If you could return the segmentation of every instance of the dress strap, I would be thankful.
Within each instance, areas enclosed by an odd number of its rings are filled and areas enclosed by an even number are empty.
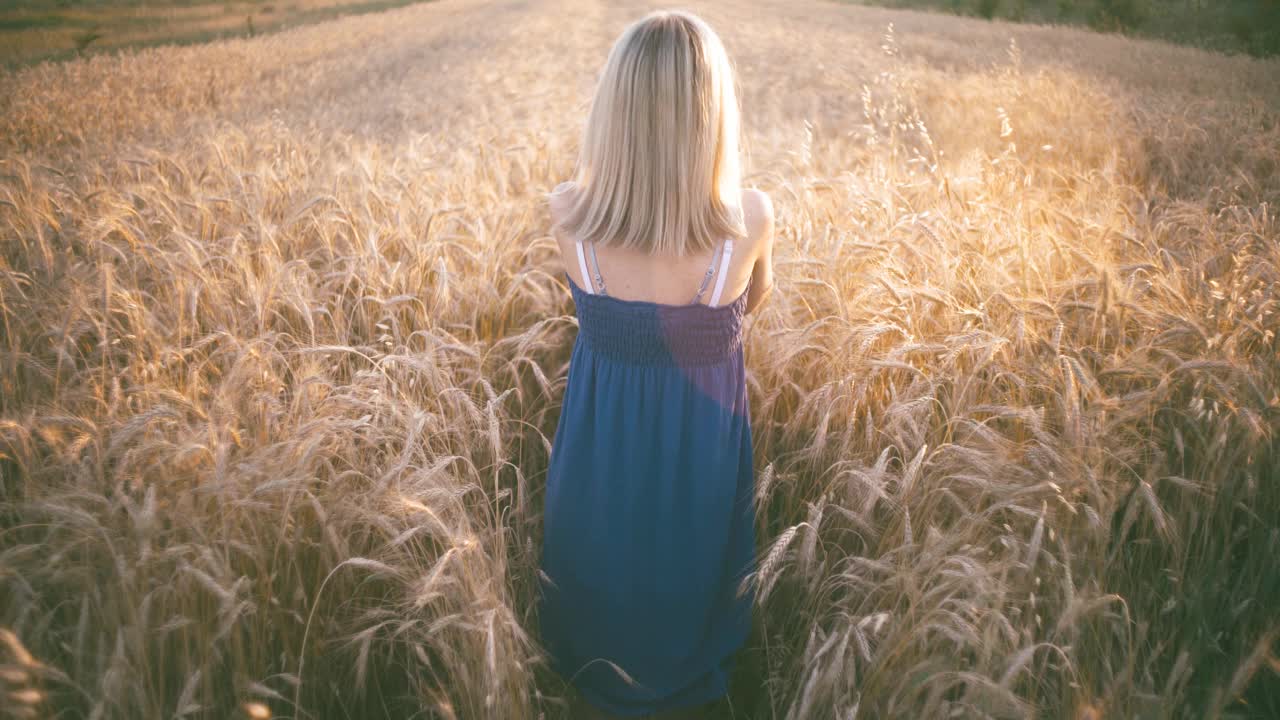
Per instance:
[[[713,258],[706,271],[702,280],[699,288],[693,299],[692,303],[695,304],[699,303],[702,295],[705,291],[712,276],[715,271],[717,262],[717,257],[713,253]],[[717,248],[719,255],[723,257],[725,245],[722,243],[720,248]]]
[[[593,240],[589,245],[591,260],[594,270],[594,285],[596,289],[594,291],[601,295],[608,295],[600,270],[596,253],[596,244]]]
[[[587,266],[584,255],[583,244],[579,239],[576,243],[577,258],[580,266],[581,276],[587,290],[590,294],[595,294],[595,290]]]
[[[727,275],[727,271],[732,253],[733,245],[731,238],[726,238],[724,242],[724,247],[721,258],[719,273],[714,291],[709,304],[716,307],[719,303],[725,283]]]

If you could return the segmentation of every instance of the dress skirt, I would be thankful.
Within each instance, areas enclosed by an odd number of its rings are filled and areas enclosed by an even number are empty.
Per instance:
[[[542,638],[554,669],[600,710],[623,716],[641,715],[705,703],[726,694],[735,651],[743,645],[750,628],[751,589],[738,587],[751,569],[754,548],[753,465],[741,333],[744,296],[723,307],[664,305],[588,294],[570,281],[580,320],[546,481],[538,615]]]

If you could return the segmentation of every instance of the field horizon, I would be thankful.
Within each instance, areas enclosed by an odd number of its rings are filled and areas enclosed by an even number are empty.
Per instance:
[[[255,0],[30,0],[12,0],[0,9],[0,63],[12,70],[25,65],[66,60],[156,46],[199,44],[235,37],[254,37],[345,15],[367,13],[430,0],[286,0],[282,2]]]
[[[639,2],[438,0],[245,38],[130,49],[0,71],[0,693],[5,717],[561,718],[574,691],[548,669],[533,616],[545,468],[577,324],[546,213],[545,193],[570,174],[595,77],[616,34],[651,7]],[[687,2],[721,34],[738,73],[747,184],[769,192],[776,210],[775,293],[746,323],[746,354],[755,455],[759,601],[750,638],[716,718],[1267,718],[1280,716],[1280,480],[1280,62],[1074,29],[1003,23],[840,2]]]

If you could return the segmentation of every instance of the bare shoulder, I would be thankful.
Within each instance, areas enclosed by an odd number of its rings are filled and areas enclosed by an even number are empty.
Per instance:
[[[772,242],[774,219],[774,214],[772,202],[768,194],[756,188],[743,189],[742,196],[743,218],[749,244],[759,252],[763,252]]]
[[[549,207],[553,220],[557,224],[562,217],[569,206],[576,187],[573,181],[564,181],[555,186],[547,196]]]
[[[753,230],[767,230],[773,220],[773,207],[772,202],[768,194],[756,188],[743,189],[742,198],[744,217],[749,233]]]
[[[568,241],[560,226],[569,209],[575,186],[572,181],[565,181],[557,185],[547,196],[548,209],[550,214],[552,235],[563,248],[567,247]]]

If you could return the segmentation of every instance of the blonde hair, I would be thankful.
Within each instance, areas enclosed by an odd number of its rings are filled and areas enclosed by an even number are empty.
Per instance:
[[[558,227],[575,239],[660,254],[682,255],[709,249],[726,237],[745,238],[740,202],[739,114],[732,68],[721,40],[703,19],[684,11],[656,11],[627,27],[615,43],[598,83],[584,131],[573,183],[562,184],[551,194],[563,203]]]

